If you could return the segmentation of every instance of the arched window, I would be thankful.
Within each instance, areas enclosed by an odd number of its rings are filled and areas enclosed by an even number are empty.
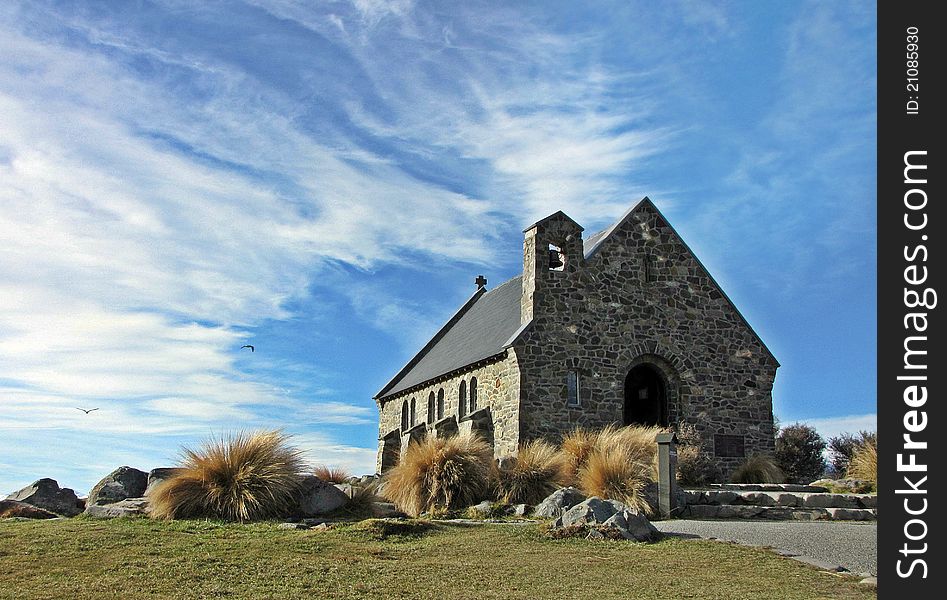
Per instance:
[[[458,396],[458,413],[460,417],[466,416],[467,406],[467,386],[466,382],[462,380],[460,384]]]
[[[416,405],[415,398],[411,398],[410,405],[410,426],[413,427],[416,422]]]
[[[472,377],[470,381],[470,387],[469,391],[470,411],[472,413],[477,410],[477,377]]]
[[[437,397],[437,419],[439,420],[444,418],[445,404],[445,400],[444,389],[439,389]]]
[[[427,410],[427,423],[433,423],[435,420],[435,396],[433,390],[429,395],[428,399]]]
[[[408,402],[409,401],[405,400],[402,405],[401,418],[401,428],[402,432],[408,429],[409,419],[409,407]]]

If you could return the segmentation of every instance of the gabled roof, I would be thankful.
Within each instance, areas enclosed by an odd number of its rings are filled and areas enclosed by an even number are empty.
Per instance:
[[[444,374],[502,353],[513,335],[521,326],[521,310],[522,276],[517,276],[488,292],[482,288],[445,324],[431,340],[374,398],[379,399],[398,393]]]
[[[529,325],[521,323],[522,276],[516,276],[490,291],[480,288],[412,359],[376,394],[375,399],[383,399],[469,365],[502,354]],[[647,203],[670,228],[764,349],[775,360],[768,348],[706,268],[648,197],[644,197],[629,208],[614,224],[584,240],[584,255],[587,260],[593,258],[612,233],[621,227],[638,208]],[[560,211],[542,220],[537,224],[562,213]]]

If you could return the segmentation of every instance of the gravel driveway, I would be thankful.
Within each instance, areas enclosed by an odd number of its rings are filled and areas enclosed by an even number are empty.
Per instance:
[[[877,574],[877,523],[853,522],[795,522],[671,520],[653,522],[658,529],[669,534],[681,534],[709,539],[713,538],[740,543],[746,545],[771,547],[783,553],[817,566],[829,569],[840,566],[856,574]]]

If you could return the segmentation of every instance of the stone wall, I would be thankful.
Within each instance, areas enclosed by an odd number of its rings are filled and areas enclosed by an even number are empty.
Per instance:
[[[520,440],[544,437],[554,441],[576,426],[595,428],[623,421],[625,376],[635,364],[650,363],[663,375],[668,399],[668,421],[673,424],[682,419],[697,425],[711,453],[715,435],[743,435],[744,455],[773,452],[772,386],[778,364],[649,200],[644,202],[622,223],[586,262],[573,242],[582,229],[564,215],[554,216],[527,232],[524,250],[524,300],[523,316],[532,315],[532,324],[513,345],[521,367]],[[549,270],[546,255],[549,244],[570,246],[564,270]],[[566,373],[571,370],[579,373],[580,407],[567,407]],[[742,461],[743,457],[717,457],[718,463],[726,474]]]
[[[409,390],[386,399],[379,407],[379,441],[395,432],[401,433],[401,412],[404,401],[414,398],[416,405],[416,418],[415,425],[428,422],[427,408],[429,395],[433,392],[435,396],[435,406],[438,392],[443,389],[445,395],[444,418],[452,417],[459,422],[458,430],[463,431],[470,428],[464,425],[465,418],[460,418],[459,401],[461,382],[466,382],[469,403],[469,385],[472,377],[477,377],[477,411],[488,409],[493,423],[492,435],[496,457],[514,454],[519,442],[518,410],[520,383],[516,354],[509,350],[505,355],[488,363],[465,370],[449,378],[438,380],[416,389]],[[375,468],[381,473],[383,448],[380,442]],[[428,433],[433,433],[435,427],[427,427]]]

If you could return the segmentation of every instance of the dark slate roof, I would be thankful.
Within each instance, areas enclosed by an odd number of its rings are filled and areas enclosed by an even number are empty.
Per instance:
[[[521,314],[520,301],[522,290],[522,277],[518,276],[485,293],[478,291],[433,338],[375,397],[381,398],[395,394],[439,376],[501,353],[521,325]]]

